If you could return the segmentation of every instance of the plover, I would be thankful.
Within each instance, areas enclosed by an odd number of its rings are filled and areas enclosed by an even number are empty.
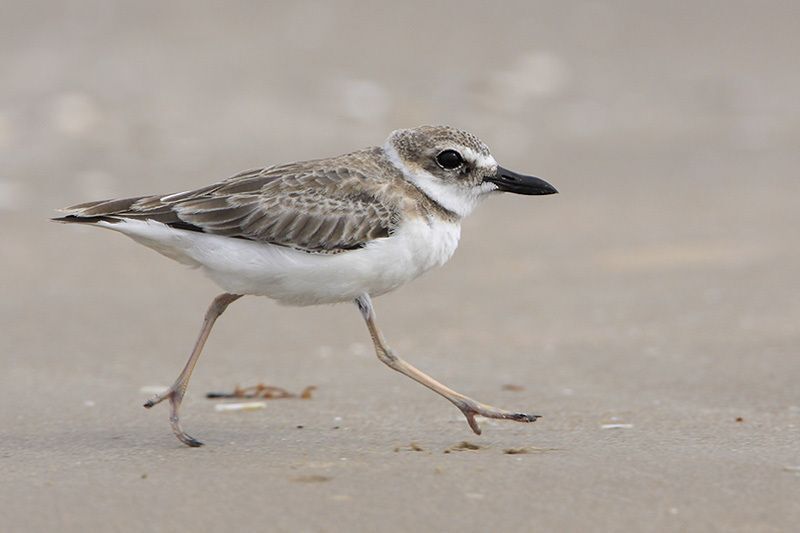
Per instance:
[[[538,196],[558,192],[543,179],[516,173],[499,166],[486,145],[474,135],[448,126],[426,126],[393,131],[382,146],[367,148],[336,157],[271,166],[245,172],[196,190],[173,194],[89,202],[63,209],[65,216],[53,220],[61,222],[82,223],[117,231],[176,261],[200,269],[225,291],[211,302],[190,357],[173,385],[144,404],[147,409],[167,399],[171,402],[170,426],[179,440],[190,447],[203,444],[183,431],[178,414],[189,379],[215,321],[231,303],[245,295],[267,296],[282,304],[300,306],[354,301],[366,323],[379,360],[439,394],[459,408],[476,434],[481,432],[475,416],[526,422],[536,421],[538,415],[509,411],[480,403],[445,386],[400,358],[391,350],[378,327],[371,299],[393,290],[450,259],[459,243],[461,221],[485,198],[499,191]]]

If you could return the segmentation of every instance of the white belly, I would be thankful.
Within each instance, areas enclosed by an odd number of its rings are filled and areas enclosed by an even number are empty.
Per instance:
[[[395,289],[432,268],[443,264],[454,254],[460,235],[460,225],[456,223],[416,219],[402,224],[392,236],[371,241],[363,248],[332,255],[311,254],[284,247],[172,228],[153,221],[126,221],[112,224],[101,221],[98,225],[120,232],[172,259],[201,269],[224,290],[231,293],[267,296],[287,305],[308,305],[348,301],[364,293],[377,296]]]

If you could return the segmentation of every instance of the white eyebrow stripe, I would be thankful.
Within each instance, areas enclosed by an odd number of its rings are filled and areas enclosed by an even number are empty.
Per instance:
[[[462,150],[462,155],[468,160],[474,161],[474,162],[478,167],[489,168],[493,168],[497,166],[497,163],[493,156],[480,153],[469,147],[464,147]]]

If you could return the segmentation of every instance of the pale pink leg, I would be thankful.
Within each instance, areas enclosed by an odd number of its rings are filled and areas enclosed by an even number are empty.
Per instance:
[[[207,310],[203,324],[193,350],[185,366],[172,386],[164,392],[152,398],[145,403],[143,407],[150,408],[166,399],[170,400],[171,407],[170,422],[174,433],[179,440],[190,447],[200,447],[202,443],[187,434],[181,427],[179,416],[179,409],[187,387],[190,377],[213,326],[218,317],[223,313],[229,304],[239,299],[242,295],[224,293],[214,299]]]
[[[391,368],[407,376],[444,397],[460,409],[467,419],[469,425],[476,434],[480,434],[481,430],[475,419],[475,415],[498,419],[505,419],[523,422],[534,422],[540,415],[511,412],[478,402],[453,390],[427,375],[394,354],[388,346],[375,322],[375,315],[370,298],[367,294],[358,297],[355,301],[366,323],[373,341],[378,358]]]

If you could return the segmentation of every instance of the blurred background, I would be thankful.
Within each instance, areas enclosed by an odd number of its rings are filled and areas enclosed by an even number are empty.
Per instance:
[[[147,529],[261,527],[275,531],[368,530],[789,530],[800,518],[800,395],[800,249],[800,103],[800,7],[793,1],[349,2],[54,2],[4,1],[0,18],[0,399],[0,508],[10,530],[129,529],[145,513]],[[144,411],[141,387],[170,384],[183,364],[207,304],[218,290],[200,276],[110,232],[51,224],[56,208],[94,199],[174,192],[198,187],[248,168],[333,155],[381,143],[392,129],[444,122],[481,136],[503,166],[548,179],[562,194],[542,198],[495,197],[464,222],[460,249],[448,265],[375,302],[381,325],[397,352],[456,389],[488,403],[545,414],[534,426],[485,422],[483,437],[472,436],[453,406],[377,363],[357,311],[347,306],[291,310],[254,297],[233,305],[218,325],[200,361],[183,411],[188,431],[210,444],[201,450],[182,449],[170,434],[165,407]],[[256,413],[221,415],[202,394],[260,382],[298,390],[311,383],[320,387],[312,401],[277,402]],[[442,453],[463,438],[482,446],[477,452]],[[424,453],[406,451],[413,440]]]

